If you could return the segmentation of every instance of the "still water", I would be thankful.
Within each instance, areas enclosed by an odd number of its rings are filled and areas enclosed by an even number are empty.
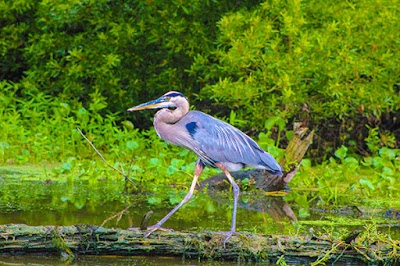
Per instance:
[[[87,181],[58,181],[22,178],[17,175],[3,174],[0,170],[0,224],[59,225],[89,224],[98,226],[124,228],[139,227],[143,216],[151,209],[154,213],[150,223],[155,223],[183,198],[186,192],[184,187],[160,189],[156,192],[128,192],[123,181],[110,181],[105,179],[94,183]],[[286,196],[269,196],[264,193],[253,193],[243,192],[240,197],[237,219],[237,227],[240,232],[289,235],[298,234],[348,233],[357,230],[362,230],[367,223],[376,223],[382,232],[389,234],[392,239],[400,239],[400,213],[394,210],[371,209],[361,206],[342,206],[332,209],[321,208],[316,204],[305,207],[303,201],[312,197],[312,191],[307,194],[303,191],[292,191]],[[163,226],[177,230],[200,231],[204,230],[215,231],[222,231],[230,229],[231,215],[231,196],[229,192],[217,193],[208,190],[197,192],[192,200],[169,219]],[[203,262],[184,260],[180,258],[146,257],[122,257],[86,256],[77,258],[71,265],[209,265]],[[62,265],[66,263],[62,258],[26,256],[0,256],[0,265]],[[214,261],[213,265],[230,265],[232,264]]]
[[[232,265],[232,262],[201,262],[194,260],[185,260],[180,258],[168,257],[146,257],[138,256],[134,257],[104,256],[82,256],[71,262],[66,261],[61,258],[57,257],[35,256],[0,256],[0,265],[38,265],[45,266],[60,265],[83,266],[118,266],[135,265],[154,266],[185,265],[202,265],[225,266]],[[265,263],[264,265],[270,265]]]
[[[125,191],[124,182],[105,182],[94,184],[83,182],[49,182],[6,179],[0,179],[0,224],[19,223],[31,225],[62,225],[89,224],[108,227],[126,228],[139,226],[143,216],[151,209],[154,213],[150,223],[154,223],[160,219],[176,204],[181,200],[186,193],[186,189],[171,189],[162,191],[163,195],[148,193],[133,194]],[[198,192],[191,201],[170,218],[164,226],[178,230],[203,230],[222,231],[230,228],[231,212],[231,200],[229,192],[218,195],[211,195],[206,192]],[[296,219],[294,212],[282,197],[272,197],[264,196],[255,201],[252,195],[243,194],[239,205],[237,226],[239,230],[259,232],[274,234],[281,233],[288,233],[295,229],[290,222]]]

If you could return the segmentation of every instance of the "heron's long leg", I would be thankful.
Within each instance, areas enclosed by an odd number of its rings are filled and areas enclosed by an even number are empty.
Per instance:
[[[166,222],[179,208],[190,200],[193,194],[199,176],[202,172],[204,168],[204,164],[203,164],[198,160],[195,167],[194,176],[189,192],[187,194],[180,203],[176,206],[163,218],[156,224],[150,229],[150,231],[143,237],[147,237],[156,230],[160,228],[162,224]]]
[[[225,174],[230,183],[231,183],[234,196],[233,202],[232,221],[231,227],[230,234],[228,234],[226,240],[225,238],[224,244],[232,235],[236,233],[236,214],[237,210],[238,198],[240,191],[239,186],[238,186],[229,172],[226,167],[219,163],[216,163],[215,165],[222,170]]]

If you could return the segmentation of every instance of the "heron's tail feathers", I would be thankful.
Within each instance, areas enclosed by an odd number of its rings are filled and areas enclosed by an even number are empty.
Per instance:
[[[261,155],[263,163],[268,171],[275,175],[280,176],[282,176],[283,169],[282,168],[271,154],[264,152],[262,156]]]

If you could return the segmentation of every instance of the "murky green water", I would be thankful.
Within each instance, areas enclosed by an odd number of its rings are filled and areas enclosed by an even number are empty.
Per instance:
[[[151,266],[188,265],[212,265],[225,266],[232,265],[232,262],[201,262],[194,260],[188,260],[172,257],[146,257],[140,256],[132,257],[122,256],[124,257],[116,256],[81,256],[71,263],[58,257],[38,256],[0,256],[0,265],[39,265],[43,266],[58,265],[94,266],[92,265],[101,266],[115,266],[130,265],[134,266],[138,265]],[[264,265],[271,265],[265,263]]]
[[[130,193],[125,191],[124,181],[99,181],[93,182],[65,181],[59,182],[42,179],[33,179],[21,178],[16,171],[14,175],[0,171],[0,224],[56,225],[90,224],[100,226],[126,228],[139,226],[143,216],[150,210],[155,211],[150,224],[157,222],[186,194],[185,188],[166,188],[156,193]],[[302,200],[312,198],[312,192],[297,191],[293,190],[286,196],[268,196],[264,193],[243,193],[240,198],[237,220],[238,231],[271,234],[320,234],[329,233],[345,235],[355,230],[363,230],[365,224],[372,223],[376,224],[380,231],[387,233],[393,239],[400,239],[400,213],[391,209],[374,209],[361,206],[341,206],[330,210],[318,207],[318,201],[305,209]],[[163,226],[177,230],[199,231],[203,230],[220,231],[229,229],[231,218],[231,198],[229,193],[214,194],[209,191],[199,191],[194,198],[167,221]],[[135,258],[85,257],[79,259],[76,265],[136,265],[145,263],[145,265],[197,265],[196,262],[183,261],[179,258]],[[0,263],[20,263],[20,261],[36,263],[44,258],[30,257],[21,258],[17,257],[0,257]],[[60,264],[59,258],[48,258],[49,265]],[[160,193],[174,196],[157,198]]]
[[[164,201],[150,204],[147,198],[156,196],[151,194],[135,195],[124,192],[124,183],[105,182],[94,185],[83,182],[63,183],[19,180],[15,179],[2,179],[0,183],[1,190],[0,195],[0,224],[17,223],[32,225],[62,225],[85,224],[100,225],[104,223],[104,227],[117,227],[126,228],[139,226],[143,216],[151,209],[154,213],[151,222],[153,223],[162,218],[174,205]],[[230,229],[231,209],[229,193],[224,193],[217,201],[205,192],[198,192],[191,201],[167,221],[165,226],[178,230],[207,230],[218,231]],[[247,197],[243,194],[238,213],[238,226],[239,230],[269,233],[289,233],[293,225],[274,221],[274,219],[285,221],[290,220],[282,210],[283,205],[287,205],[281,197],[266,197],[256,204],[247,202]],[[126,210],[120,220],[114,219],[107,220],[119,212]],[[177,200],[181,199],[187,191],[183,190],[177,196]],[[290,228],[285,230],[286,225]]]
[[[115,227],[126,228],[139,226],[143,216],[150,210],[154,211],[152,223],[163,217],[174,205],[167,201],[162,201],[158,203],[148,203],[149,199],[158,195],[147,193],[136,195],[124,192],[124,182],[107,182],[92,184],[85,182],[49,182],[21,180],[17,178],[0,179],[0,224],[17,223],[22,223],[30,225],[62,225],[85,224],[100,225],[104,223],[104,227]],[[371,210],[361,214],[356,206],[344,206],[334,211],[329,211],[312,206],[306,211],[295,200],[285,201],[285,197],[267,196],[259,193],[255,199],[254,195],[243,193],[240,199],[237,223],[238,229],[242,231],[255,232],[270,234],[287,234],[296,233],[297,227],[291,223],[297,219],[305,227],[335,227],[335,221],[348,219],[353,222],[343,222],[349,230],[362,227],[366,220],[370,222],[372,218],[382,224],[382,228],[398,228],[400,218],[399,213],[388,210]],[[229,193],[224,193],[220,195],[211,195],[206,192],[198,192],[191,201],[168,220],[165,226],[179,230],[213,230],[217,231],[230,229],[231,207]],[[185,195],[186,191],[182,188],[174,200],[179,200]],[[125,210],[119,221],[110,217]],[[301,217],[304,211],[308,212],[306,217]],[[171,192],[164,189],[164,193]]]

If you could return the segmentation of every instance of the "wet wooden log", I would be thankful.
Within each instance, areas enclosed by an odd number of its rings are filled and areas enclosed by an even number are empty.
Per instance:
[[[209,232],[192,233],[180,232],[165,232],[155,233],[148,238],[142,238],[145,231],[137,230],[108,229],[101,227],[86,225],[64,226],[29,226],[21,224],[11,224],[7,225],[0,225],[0,255],[24,255],[33,254],[74,256],[81,255],[114,255],[135,256],[144,255],[155,256],[159,255],[208,260],[259,261],[266,261],[275,262],[282,256],[288,261],[307,262],[320,260],[322,262],[335,261],[353,261],[390,262],[389,254],[394,248],[388,241],[368,243],[364,241],[357,242],[357,238],[350,245],[344,241],[318,238],[311,236],[306,237],[294,236],[252,234],[248,235],[242,234],[232,237],[224,248],[222,244],[224,236]]]
[[[266,191],[278,191],[287,189],[287,184],[292,180],[298,169],[300,163],[313,139],[314,131],[309,132],[308,128],[302,126],[300,122],[298,123],[294,123],[294,138],[289,142],[285,152],[285,156],[279,163],[285,170],[285,171],[282,177],[277,176],[270,173],[265,170],[255,169],[241,171],[231,172],[232,176],[237,180],[249,179],[250,184],[254,184],[255,187]],[[207,187],[221,190],[229,188],[230,184],[227,181],[224,173],[220,173],[205,180],[200,183],[201,188]]]

